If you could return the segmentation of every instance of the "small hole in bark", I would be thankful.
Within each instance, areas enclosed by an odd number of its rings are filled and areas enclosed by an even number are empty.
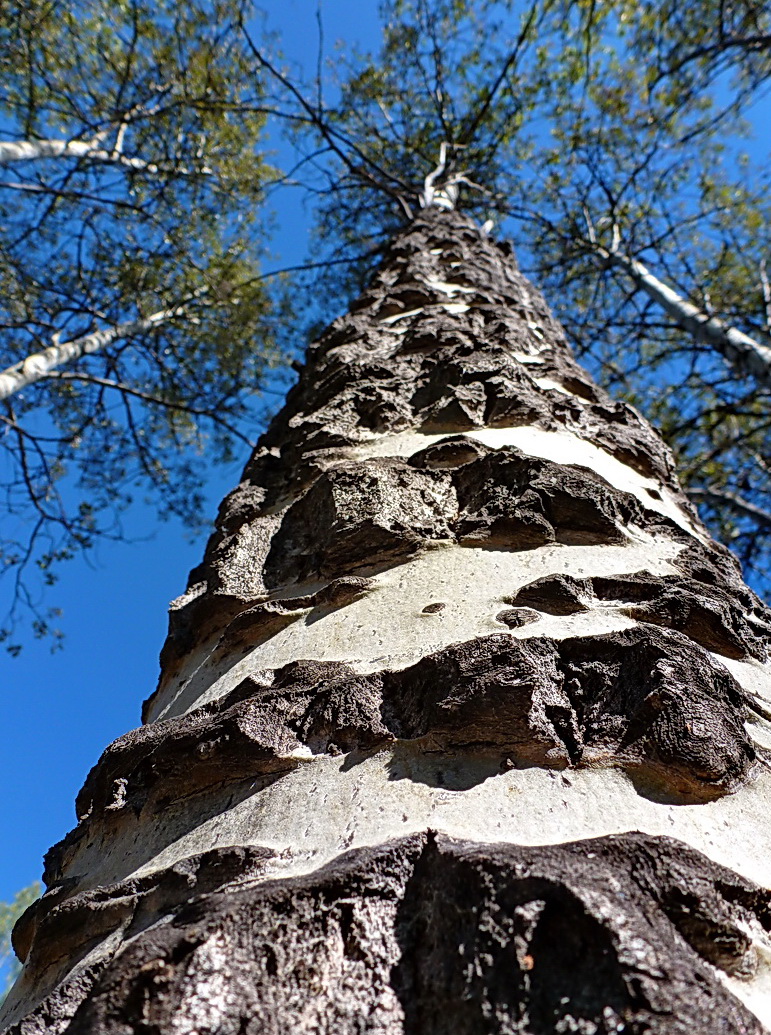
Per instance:
[[[278,973],[278,961],[274,950],[269,946],[265,946],[265,956],[264,958],[265,968],[267,972],[271,977],[275,977]]]
[[[443,610],[446,606],[446,604],[442,602],[435,602],[425,606],[422,610],[422,614],[434,614],[439,612]]]

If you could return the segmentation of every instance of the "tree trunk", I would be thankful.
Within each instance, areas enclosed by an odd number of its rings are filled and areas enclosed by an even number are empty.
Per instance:
[[[47,895],[18,924],[14,941],[26,965],[3,1016],[13,1033],[322,1034],[760,1033],[771,1014],[771,835],[769,828],[770,613],[743,584],[733,557],[710,539],[677,484],[669,451],[633,409],[608,398],[575,363],[541,296],[520,274],[510,253],[457,213],[429,209],[395,240],[369,291],[311,347],[300,379],[223,506],[203,563],[172,610],[159,687],[144,706],[145,725],[114,742],[90,773],[77,801],[78,825],[46,858]]]

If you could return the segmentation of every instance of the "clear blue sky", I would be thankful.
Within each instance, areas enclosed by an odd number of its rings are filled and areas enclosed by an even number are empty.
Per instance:
[[[44,852],[75,824],[74,799],[88,771],[108,743],[140,722],[141,701],[156,687],[159,654],[166,632],[168,602],[184,590],[188,570],[200,561],[206,536],[191,544],[177,524],[158,525],[153,510],[136,507],[126,519],[127,533],[142,542],[100,545],[88,563],[81,557],[63,565],[50,602],[64,609],[65,649],[51,655],[46,644],[32,642],[15,661],[0,651],[0,673],[3,685],[0,766],[0,830],[3,834],[3,849],[0,853],[0,900],[10,900],[20,888],[40,877]],[[318,38],[315,0],[267,0],[268,26],[282,33],[284,54],[313,72],[316,65]],[[375,49],[380,35],[376,3],[371,0],[329,0],[321,5],[325,52],[329,54],[337,38]],[[306,260],[309,221],[299,196],[286,197],[280,211],[280,265],[289,265]],[[207,477],[208,509],[213,519],[220,499],[238,480],[246,455],[239,463]]]

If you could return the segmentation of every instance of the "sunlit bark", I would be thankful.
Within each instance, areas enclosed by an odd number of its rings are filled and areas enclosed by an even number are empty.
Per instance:
[[[771,839],[768,765],[771,614],[742,583],[735,563],[708,535],[680,490],[667,448],[633,409],[610,400],[574,362],[559,326],[509,254],[461,216],[433,208],[395,239],[368,291],[310,347],[301,377],[221,508],[216,529],[185,594],[173,603],[158,690],[144,703],[144,725],[113,743],[94,767],[77,799],[78,826],[47,855],[47,895],[18,924],[14,941],[26,965],[3,1016],[14,1033],[428,1033],[761,1032],[769,1017]]]

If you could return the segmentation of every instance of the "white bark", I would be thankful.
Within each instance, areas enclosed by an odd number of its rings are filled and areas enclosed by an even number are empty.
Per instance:
[[[311,348],[301,378],[221,510],[217,529],[186,593],[173,604],[159,687],[144,706],[145,725],[108,748],[77,799],[79,826],[48,857],[50,892],[16,936],[26,965],[0,1016],[13,1032],[120,1034],[143,1024],[165,1034],[217,1030],[376,1032],[627,1031],[618,998],[637,1031],[759,1033],[771,1020],[771,941],[756,917],[765,892],[744,889],[743,879],[771,886],[771,764],[771,665],[764,647],[769,618],[690,511],[663,445],[631,410],[611,403],[578,369],[542,299],[494,245],[459,215],[427,212],[405,233],[367,295]],[[467,880],[463,862],[438,874],[426,896],[445,896],[423,926],[423,895],[397,854],[407,838],[458,839],[462,857],[482,860]],[[635,991],[613,984],[602,967],[571,1001],[570,967],[602,937]],[[696,876],[679,911],[665,860],[690,859]],[[595,870],[618,852],[633,852],[633,878]],[[539,854],[566,860],[562,877],[532,877]],[[556,904],[541,939],[519,921],[543,913],[543,900]],[[684,987],[693,998],[692,1018],[680,1024],[672,996]],[[553,981],[548,1019],[534,1022],[541,986]],[[376,903],[394,885],[400,924]],[[470,918],[440,937],[443,910]],[[194,883],[208,865],[215,873],[212,896]],[[297,940],[297,967],[281,948],[285,930]],[[323,889],[306,911],[296,896],[305,886]],[[425,985],[437,959],[445,986]],[[525,859],[497,877],[496,859]],[[355,883],[344,876],[352,860],[363,859]],[[403,931],[416,929],[416,963]],[[333,882],[319,868],[336,860]]]
[[[422,208],[428,208],[432,206],[443,209],[449,210],[454,208],[457,197],[458,189],[453,177],[441,187],[435,187],[435,183],[443,176],[446,168],[448,143],[443,141],[440,147],[440,153],[438,165],[432,172],[425,177],[424,184],[424,189],[421,195],[420,202]]]
[[[102,162],[120,164],[132,169],[154,173],[159,171],[159,166],[144,159],[126,156],[117,149],[106,149],[101,146],[101,137],[90,140],[76,140],[50,139],[15,141],[0,141],[0,165],[7,165],[48,158],[87,158]]]
[[[4,400],[48,376],[50,372],[82,356],[98,352],[120,339],[147,332],[184,313],[185,307],[181,305],[157,312],[145,318],[120,323],[112,327],[96,331],[62,343],[56,341],[47,348],[31,355],[0,372],[0,400]]]
[[[738,376],[754,378],[761,385],[771,388],[771,347],[765,345],[739,330],[728,326],[716,317],[710,317],[652,274],[643,264],[615,248],[609,249],[593,244],[597,254],[629,275],[636,285],[667,312],[679,325],[692,334],[696,341],[709,345],[716,349]]]
[[[196,169],[166,161],[158,163],[136,156],[126,155],[122,149],[126,130],[126,122],[117,128],[113,127],[96,135],[91,140],[71,139],[46,139],[11,141],[0,141],[0,166],[47,159],[86,159],[101,163],[121,165],[126,168],[154,175],[165,172],[173,172],[186,176],[194,172],[209,176],[212,170],[206,166]],[[116,132],[115,145],[111,148],[103,146],[105,140],[112,132]]]

